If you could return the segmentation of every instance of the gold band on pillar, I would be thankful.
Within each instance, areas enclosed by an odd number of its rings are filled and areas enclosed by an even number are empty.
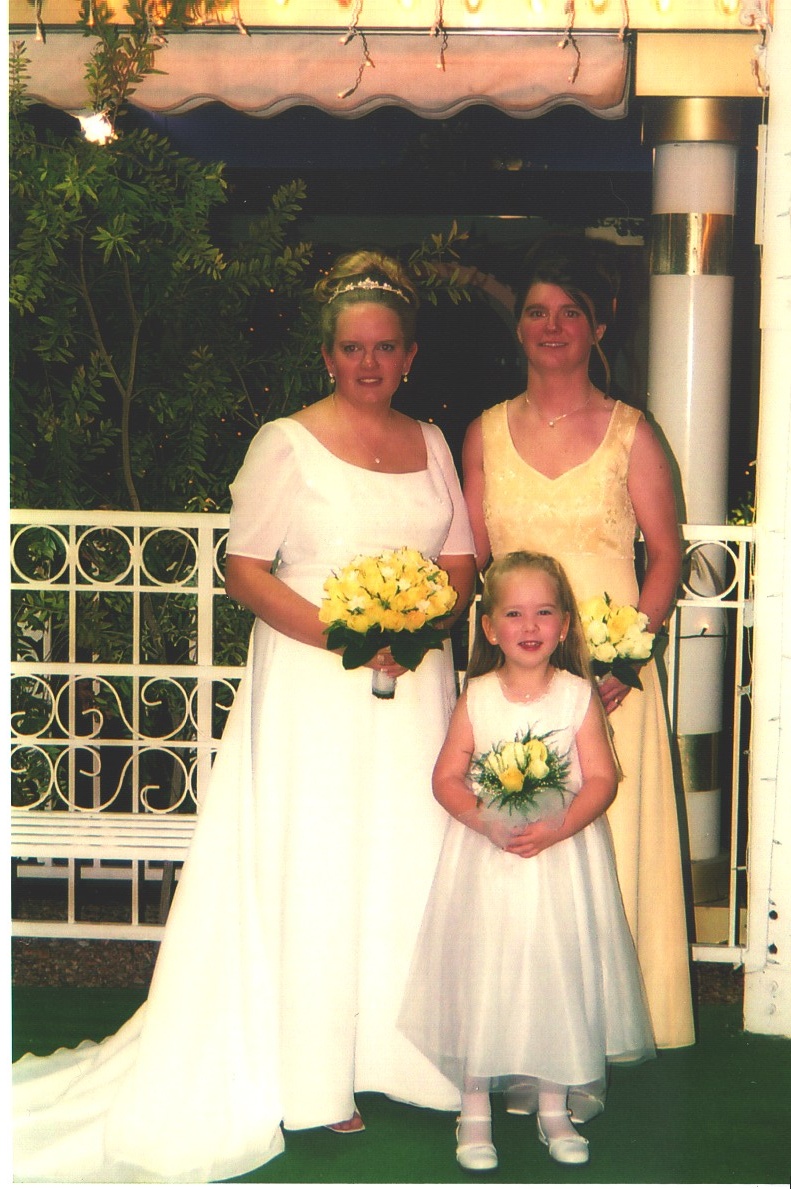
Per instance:
[[[740,139],[741,115],[741,102],[735,99],[708,97],[689,97],[685,98],[670,98],[653,100],[646,104],[643,125],[643,140],[652,145],[675,142],[716,142],[738,144]]]
[[[691,734],[678,737],[679,756],[681,765],[685,793],[714,790],[720,787],[719,760],[720,731],[706,734]]]
[[[679,213],[653,214],[651,222],[651,275],[709,275],[730,276],[733,272],[733,216],[729,214]]]

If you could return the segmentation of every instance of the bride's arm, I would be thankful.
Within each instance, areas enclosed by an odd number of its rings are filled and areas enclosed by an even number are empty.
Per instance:
[[[291,589],[270,572],[274,562],[230,554],[226,558],[226,593],[253,612],[256,616],[280,633],[304,644],[327,651],[326,626],[318,619],[318,608]],[[396,678],[407,671],[392,659],[389,649],[383,648],[365,667],[374,669]],[[343,650],[333,650],[340,656]]]
[[[226,560],[225,590],[228,596],[248,608],[259,618],[284,635],[303,643],[326,650],[325,626],[319,620],[317,607],[291,589],[271,573],[273,561],[229,554]]]

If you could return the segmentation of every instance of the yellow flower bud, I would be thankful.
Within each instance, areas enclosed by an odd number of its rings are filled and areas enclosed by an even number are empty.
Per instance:
[[[635,607],[627,605],[614,608],[608,620],[609,633],[611,642],[617,645],[629,629],[636,624],[638,613]]]
[[[617,654],[615,647],[610,642],[604,642],[593,649],[592,655],[594,659],[603,663],[610,664],[616,658]]]
[[[519,768],[515,766],[508,766],[499,774],[500,782],[507,793],[517,793],[522,790],[524,783],[524,772]]]
[[[594,619],[603,620],[607,617],[609,609],[608,605],[604,597],[599,595],[585,600],[579,604],[579,610],[580,616],[583,620]]]

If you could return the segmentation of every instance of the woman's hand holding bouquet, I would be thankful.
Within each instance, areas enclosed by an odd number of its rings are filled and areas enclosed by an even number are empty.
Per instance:
[[[446,572],[418,551],[404,547],[374,556],[356,556],[340,573],[329,575],[324,584],[325,595],[319,610],[319,619],[327,625],[327,645],[330,650],[343,649],[342,664],[347,670],[368,664],[382,649],[389,650],[394,662],[408,670],[415,670],[429,650],[441,647],[447,634],[441,627],[457,601],[457,593],[450,585]],[[390,698],[394,696],[396,678],[374,671],[373,691],[376,696]]]
[[[643,689],[638,672],[639,663],[651,658],[656,634],[647,631],[648,617],[630,604],[615,605],[606,593],[584,601],[579,607],[580,617],[588,646],[592,670],[598,680],[610,674],[630,688]]]

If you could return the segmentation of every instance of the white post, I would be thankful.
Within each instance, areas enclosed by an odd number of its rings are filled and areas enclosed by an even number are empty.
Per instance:
[[[788,475],[791,456],[791,371],[788,346],[791,339],[791,13],[787,4],[776,4],[767,62],[770,93],[765,164],[761,320],[762,336],[760,410],[758,441],[755,591],[755,634],[748,849],[748,950],[745,962],[744,1023],[748,1031],[791,1037],[791,482]]]
[[[733,287],[732,240],[739,127],[739,101],[692,98],[660,101],[651,111],[650,133],[655,144],[649,336],[648,404],[676,464],[681,517],[687,524],[721,524],[726,520]],[[719,766],[726,622],[724,613],[715,607],[681,609],[679,613],[681,644],[678,660],[676,722],[693,862],[719,860],[721,793]],[[725,567],[721,550],[714,546],[698,549],[691,557],[690,590],[710,598],[721,590]]]

